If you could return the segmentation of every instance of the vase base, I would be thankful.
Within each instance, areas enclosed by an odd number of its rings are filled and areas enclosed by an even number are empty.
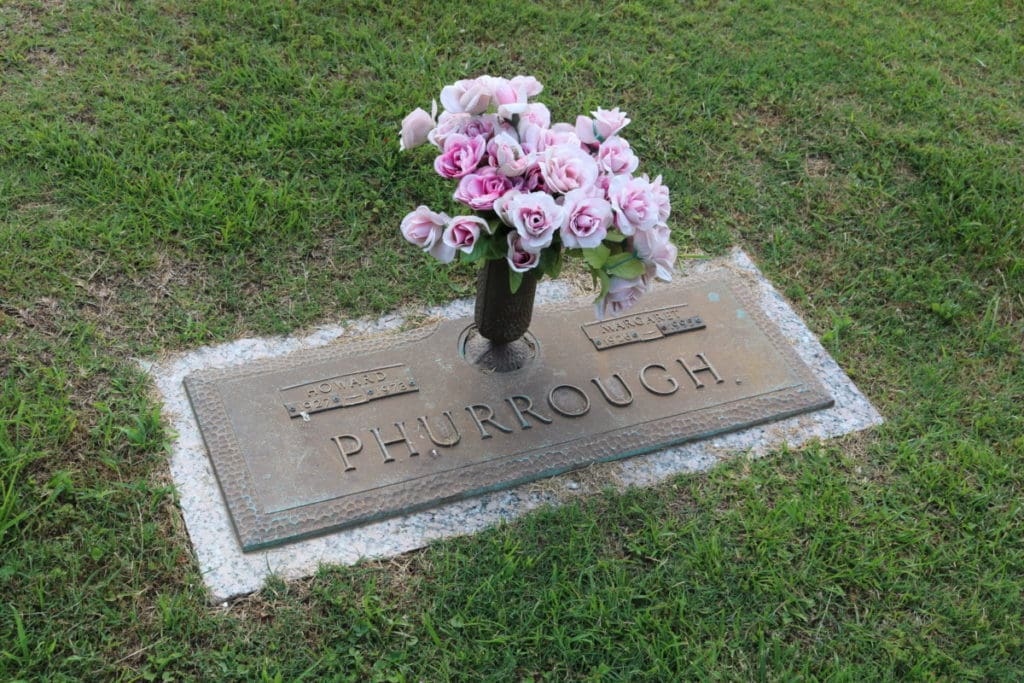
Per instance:
[[[459,341],[459,353],[470,364],[487,373],[497,372],[499,373],[515,371],[527,366],[536,358],[539,346],[535,337],[528,331],[523,337],[505,344],[496,344],[480,335],[475,325],[471,325],[461,335]]]

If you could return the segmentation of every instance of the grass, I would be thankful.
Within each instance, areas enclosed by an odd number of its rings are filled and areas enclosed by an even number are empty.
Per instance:
[[[1012,2],[721,2],[523,3],[233,2],[8,0],[0,10],[0,384],[0,679],[11,680],[564,680],[890,680],[1020,680],[1024,675],[1024,366],[1024,12]],[[888,421],[872,432],[754,461],[738,459],[703,477],[680,478],[653,489],[600,496],[385,562],[325,568],[307,581],[278,582],[225,608],[210,608],[176,506],[158,408],[133,358],[254,334],[281,333],[321,322],[469,295],[470,269],[439,269],[404,244],[395,226],[417,203],[445,207],[451,187],[431,174],[428,152],[397,153],[397,123],[449,81],[483,72],[538,75],[556,119],[601,106],[620,106],[631,115],[630,139],[648,171],[662,174],[673,193],[672,227],[680,248],[718,253],[737,243],[752,253]]]

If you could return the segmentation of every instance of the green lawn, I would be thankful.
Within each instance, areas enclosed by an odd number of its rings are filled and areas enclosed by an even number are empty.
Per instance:
[[[406,3],[395,9],[376,2],[3,0],[0,20],[0,680],[752,680],[1022,680],[1024,671],[1024,10],[1017,1],[862,1]],[[720,254],[735,243],[750,252],[888,421],[879,430],[754,461],[739,458],[706,476],[684,477],[650,490],[606,494],[389,561],[323,570],[310,580],[272,585],[225,608],[210,608],[169,481],[166,431],[150,386],[133,359],[253,334],[285,333],[315,324],[470,295],[472,269],[437,267],[401,239],[397,223],[418,203],[450,208],[451,184],[433,175],[429,150],[398,154],[398,122],[453,80],[483,73],[537,75],[556,119],[617,105],[632,116],[629,138],[649,173],[661,173],[674,194],[671,224],[679,249]]]

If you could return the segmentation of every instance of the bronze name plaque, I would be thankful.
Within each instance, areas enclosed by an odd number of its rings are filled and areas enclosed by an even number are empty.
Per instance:
[[[284,401],[284,406],[290,417],[301,417],[308,422],[310,414],[327,410],[356,405],[398,394],[417,391],[416,383],[407,365],[396,364],[350,373],[344,375],[313,380],[281,388],[280,392]]]
[[[536,356],[528,366],[510,373],[485,373],[459,356],[459,338],[473,321],[465,319],[385,337],[367,338],[230,369],[200,372],[184,381],[242,548],[248,551],[533,480],[597,462],[621,458],[832,405],[830,397],[768,319],[741,276],[723,269],[655,288],[627,315],[595,323],[591,305],[538,309],[530,329],[538,344]]]
[[[662,308],[634,312],[607,320],[589,323],[582,326],[583,331],[596,349],[603,350],[627,344],[656,340],[671,334],[701,329],[706,326],[700,317],[687,311],[686,303]]]

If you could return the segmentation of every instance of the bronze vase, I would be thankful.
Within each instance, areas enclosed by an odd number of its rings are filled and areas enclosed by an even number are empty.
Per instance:
[[[531,321],[537,282],[536,278],[532,271],[524,272],[521,284],[515,293],[511,292],[509,281],[509,267],[506,259],[486,260],[478,275],[474,318],[478,334],[495,345],[505,345],[520,339],[526,334]]]
[[[538,350],[537,343],[528,332],[532,316],[537,279],[532,272],[524,273],[520,287],[512,294],[509,282],[509,267],[506,260],[486,260],[478,276],[474,318],[475,328],[465,336],[461,343],[461,353],[469,362],[486,372],[510,372],[526,367],[536,355]]]

